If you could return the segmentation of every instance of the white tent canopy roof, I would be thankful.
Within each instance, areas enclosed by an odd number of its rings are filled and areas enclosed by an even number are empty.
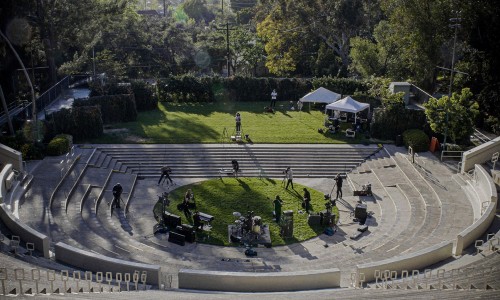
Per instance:
[[[357,113],[365,109],[370,108],[370,105],[366,103],[362,103],[357,101],[353,99],[349,96],[346,97],[333,103],[329,104],[326,106],[326,110],[335,110],[352,113]]]
[[[298,101],[305,102],[309,102],[328,103],[332,103],[336,101],[341,98],[341,95],[322,87],[321,87],[307,94]]]

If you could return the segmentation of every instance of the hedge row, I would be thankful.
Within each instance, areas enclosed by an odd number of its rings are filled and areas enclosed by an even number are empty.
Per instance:
[[[120,122],[129,122],[137,120],[137,111],[135,102],[134,98],[134,94],[124,94],[122,95],[111,95],[92,97],[88,99],[76,99],[73,104],[73,107],[95,106],[99,104],[102,116],[102,121],[106,124]]]
[[[136,106],[137,111],[145,111],[152,110],[157,108],[157,99],[154,93],[155,87],[147,82],[143,81],[133,81],[129,83],[122,83],[111,81],[103,85],[99,82],[95,82],[90,85],[91,92],[90,93],[90,97],[102,96],[109,95],[115,95],[130,94],[134,95]]]
[[[428,130],[426,118],[425,114],[423,110],[417,110],[405,109],[397,111],[393,111],[381,108],[379,108],[374,110],[370,131],[372,137],[385,140],[395,140],[397,136],[410,129],[415,129]]]
[[[103,121],[101,115],[101,111],[99,106],[94,106],[78,107],[76,106],[71,109],[65,109],[52,113],[47,121],[47,127],[54,134],[63,133],[72,135],[76,139],[96,138],[101,136],[103,133]]]
[[[417,129],[410,129],[412,130],[408,130],[403,133],[403,141],[406,147],[410,147],[411,146],[414,152],[421,152],[428,151],[430,142],[430,140],[426,133],[424,131]]]
[[[157,93],[159,101],[178,102],[210,102],[222,100],[249,101],[257,101],[270,100],[270,95],[273,89],[276,89],[278,96],[278,101],[296,101],[309,92],[320,87],[324,87],[337,93],[344,95],[352,95],[356,93],[366,93],[369,87],[366,82],[352,79],[328,77],[308,79],[298,78],[257,78],[236,76],[228,78],[218,77],[196,77],[192,75],[183,75],[179,76],[173,76],[159,80],[157,86]]]

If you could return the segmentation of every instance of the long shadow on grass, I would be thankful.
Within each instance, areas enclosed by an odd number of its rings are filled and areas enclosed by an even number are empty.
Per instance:
[[[143,122],[143,126],[135,129],[135,133],[139,135],[153,139],[158,142],[171,143],[199,143],[208,140],[217,140],[220,136],[221,133],[216,131],[200,122],[185,118],[181,118],[169,119],[168,112],[166,118],[162,113],[158,114],[157,119],[152,118]],[[161,130],[147,132],[149,127],[153,127],[155,126],[162,126]]]

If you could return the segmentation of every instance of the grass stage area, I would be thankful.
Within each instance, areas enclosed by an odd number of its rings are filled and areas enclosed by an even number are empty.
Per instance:
[[[274,113],[265,112],[264,107],[268,106],[270,102],[237,102],[215,103],[183,103],[179,104],[162,102],[158,104],[158,109],[152,111],[139,113],[137,121],[132,122],[107,125],[104,136],[98,139],[85,141],[91,143],[220,143],[225,127],[229,136],[234,135],[235,131],[235,112],[240,112],[242,119],[242,128],[243,134],[249,134],[251,142],[256,143],[358,143],[365,142],[364,135],[358,133],[355,139],[345,137],[345,129],[352,125],[345,123],[341,124],[343,131],[336,134],[328,133],[318,133],[318,128],[324,128],[324,112],[313,108],[309,111],[309,105],[304,105],[303,111],[290,110],[290,102],[278,102]]]
[[[198,211],[214,215],[210,237],[205,243],[217,245],[234,246],[238,244],[231,244],[228,239],[228,225],[234,224],[235,218],[232,212],[240,212],[243,216],[250,210],[262,218],[262,224],[269,224],[272,243],[273,246],[290,244],[309,239],[321,234],[324,228],[320,226],[310,227],[307,222],[308,216],[305,212],[302,214],[298,213],[298,209],[302,210],[301,204],[304,186],[294,183],[294,191],[290,185],[287,191],[284,187],[281,180],[250,178],[224,178],[209,180],[181,187],[170,192],[169,197],[171,203],[167,210],[182,217],[182,222],[187,223],[182,211],[177,210],[177,204],[181,203],[187,189],[191,188],[195,196]],[[273,219],[273,212],[274,208],[272,202],[277,194],[284,201],[283,210],[294,210],[293,238],[284,240],[279,234],[279,227]],[[318,212],[325,209],[324,193],[308,188],[310,192],[312,210]],[[192,224],[192,220],[188,220],[190,224]]]

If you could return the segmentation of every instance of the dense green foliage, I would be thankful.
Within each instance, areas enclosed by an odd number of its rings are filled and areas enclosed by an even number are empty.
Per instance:
[[[426,120],[424,110],[414,110],[405,108],[401,93],[391,95],[387,94],[382,100],[383,107],[374,110],[371,126],[371,135],[376,138],[387,140],[395,140],[397,135],[401,134],[408,129],[425,129]]]
[[[121,95],[111,95],[91,97],[88,99],[76,99],[73,104],[75,108],[76,107],[99,106],[102,116],[102,120],[104,124],[120,122],[126,122],[135,121],[137,118],[137,111],[133,94],[123,94]]]
[[[396,81],[410,81],[432,94],[449,94],[469,87],[480,110],[474,124],[499,131],[500,60],[499,7],[495,1],[480,0],[468,1],[438,0],[313,0],[252,0],[230,1],[221,7],[220,2],[204,0],[175,1],[103,0],[74,1],[36,0],[14,1],[3,1],[0,5],[0,27],[14,46],[25,66],[33,66],[35,92],[40,93],[58,81],[58,76],[77,73],[94,74],[106,73],[106,78],[116,78],[120,82],[132,82],[136,79],[153,79],[192,74],[196,76],[288,77],[290,81],[263,89],[262,94],[275,87],[282,90],[278,93],[287,99],[295,99],[303,90],[310,90],[317,85],[302,87],[294,78],[350,78],[380,76]],[[29,89],[25,79],[18,70],[20,66],[4,39],[0,39],[0,83],[9,101],[29,99]],[[263,83],[247,81],[236,84],[230,89],[215,88],[201,94],[197,85],[182,93],[176,86],[169,97],[176,101],[210,102],[214,99],[238,98],[255,87],[263,87]],[[154,108],[154,101],[141,101],[135,91],[137,110]],[[354,94],[357,89],[324,86],[342,94]],[[439,67],[449,68],[452,66],[461,73],[455,73],[449,92],[450,72]],[[459,19],[460,27],[450,27],[451,18]],[[145,15],[142,10],[158,9]],[[234,86],[244,89],[234,92]]]
[[[103,123],[99,106],[85,106],[81,107],[75,107],[70,110],[68,109],[63,109],[57,112],[51,114],[47,121],[47,126],[54,135],[61,133],[70,134],[76,139],[96,138],[101,136],[103,132]]]
[[[54,156],[58,156],[63,154],[68,153],[72,145],[72,138],[70,135],[62,134],[58,135],[51,140],[48,145],[46,150],[46,154],[49,155]]]
[[[425,133],[424,131],[417,129],[412,129],[404,132],[403,133],[403,141],[406,147],[412,147],[413,151],[416,152],[421,152],[428,151],[430,143],[430,139],[429,138]]]
[[[295,102],[310,91],[318,88],[323,87],[344,95],[351,95],[358,93],[361,98],[368,99],[368,83],[361,80],[343,78],[325,77],[309,79],[293,78],[261,78],[234,76],[229,78],[217,77],[198,77],[190,75],[184,75],[180,76],[172,76],[158,81],[157,88],[157,93],[160,101],[179,102],[202,102],[225,101],[251,101],[255,102],[270,98],[271,91],[275,88],[278,94],[277,100],[291,101]],[[370,98],[370,102],[376,103],[376,100]]]
[[[439,99],[431,98],[425,105],[427,119],[433,131],[447,136],[453,143],[462,142],[466,143],[473,132],[474,121],[479,113],[478,108],[478,104],[473,100],[472,95],[469,89],[463,89],[461,93],[453,93],[452,97],[444,96]]]
[[[136,106],[137,111],[145,111],[149,110],[156,109],[157,105],[157,100],[154,93],[155,88],[147,82],[143,81],[137,81],[120,83],[115,81],[111,82],[107,82],[104,84],[98,81],[90,84],[91,91],[89,96],[92,97],[97,96],[112,95],[116,95],[127,94],[134,95],[134,99]]]

